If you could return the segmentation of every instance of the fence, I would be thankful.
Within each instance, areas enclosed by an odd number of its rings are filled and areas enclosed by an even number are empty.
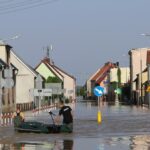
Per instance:
[[[13,124],[13,112],[9,112],[11,113],[2,113],[0,116],[0,126],[3,127],[8,126],[12,126]],[[52,109],[56,109],[57,105],[58,104],[53,104],[55,105],[51,105],[43,106],[39,109],[33,109],[32,112],[33,116],[39,115],[37,114],[40,112],[44,112],[42,111],[47,112],[48,112]]]

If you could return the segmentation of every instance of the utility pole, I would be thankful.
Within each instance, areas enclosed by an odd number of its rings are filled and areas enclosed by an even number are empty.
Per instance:
[[[140,88],[141,92],[140,90],[141,96],[141,105],[143,102],[143,96],[142,83],[142,62],[141,49],[140,52]]]
[[[150,84],[150,51],[147,51],[147,63],[148,77],[148,84],[147,88],[149,88]],[[150,109],[150,92],[148,91],[147,90],[148,94],[148,105]]]
[[[148,76],[148,86],[150,86],[150,63],[147,64]],[[150,92],[148,92],[148,103],[150,109]]]

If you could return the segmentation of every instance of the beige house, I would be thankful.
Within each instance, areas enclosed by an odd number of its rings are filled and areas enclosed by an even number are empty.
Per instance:
[[[147,63],[147,51],[150,50],[150,48],[139,48],[135,49],[131,49],[129,52],[130,60],[130,68],[131,74],[130,72],[131,86],[131,90],[132,100],[134,100],[136,102],[138,98],[138,102],[141,96],[142,97],[143,97],[142,92],[142,84],[144,81],[144,75],[143,77],[142,73],[145,69],[147,66],[146,61]],[[137,74],[138,76],[138,82],[136,82]],[[138,85],[135,84],[138,83]]]
[[[121,84],[124,84],[129,82],[130,78],[130,71],[129,67],[119,67],[119,68],[121,72]],[[110,71],[110,82],[118,82],[118,75],[117,77],[118,68],[112,68]]]
[[[24,109],[27,109],[27,107],[31,107],[27,105],[31,105],[33,101],[33,96],[30,95],[29,91],[35,87],[35,79],[37,75],[37,74],[30,66],[26,64],[12,51],[10,51],[11,60],[12,64],[13,64],[18,68],[18,72],[16,78],[16,104],[19,105],[19,104],[23,106],[21,107],[24,107]]]
[[[14,103],[18,104],[16,105],[22,107],[23,111],[24,110],[30,109],[32,102],[33,104],[33,99],[29,92],[29,90],[34,88],[35,84],[35,79],[37,75],[37,73],[21,59],[18,57],[12,49],[12,47],[4,43],[0,45],[0,59],[2,59],[6,64],[11,65],[16,67],[17,69],[15,80],[15,90],[13,91],[13,95],[15,95],[15,98]]]
[[[51,62],[49,58],[44,58],[46,59],[43,59],[35,69],[36,71],[37,72],[47,80],[48,77],[58,77],[62,82],[62,87],[64,90],[65,91],[64,94],[65,97],[70,99],[75,100],[76,98],[75,90],[76,86],[76,79],[72,76],[67,73],[55,65],[53,64],[55,63]]]

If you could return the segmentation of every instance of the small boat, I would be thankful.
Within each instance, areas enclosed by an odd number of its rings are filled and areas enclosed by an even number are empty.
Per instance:
[[[55,133],[66,132],[71,133],[72,131],[68,128],[65,127],[64,129],[63,125],[56,125],[54,122],[54,120],[52,116],[53,114],[54,113],[50,112],[49,113],[51,116],[53,123],[54,124],[46,124],[41,122],[33,121],[22,121],[21,117],[19,116],[14,117],[14,127],[15,131],[20,132],[27,132],[42,133]]]
[[[42,133],[60,133],[61,125],[48,124],[40,123],[42,122],[30,121],[26,121],[24,122],[20,122],[22,123],[18,126],[14,126],[15,131],[22,132],[27,132]],[[14,119],[16,119],[15,117]]]

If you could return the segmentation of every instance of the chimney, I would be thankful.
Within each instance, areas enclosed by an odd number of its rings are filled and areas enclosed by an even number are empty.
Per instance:
[[[148,50],[147,53],[147,64],[150,64],[150,50]]]

